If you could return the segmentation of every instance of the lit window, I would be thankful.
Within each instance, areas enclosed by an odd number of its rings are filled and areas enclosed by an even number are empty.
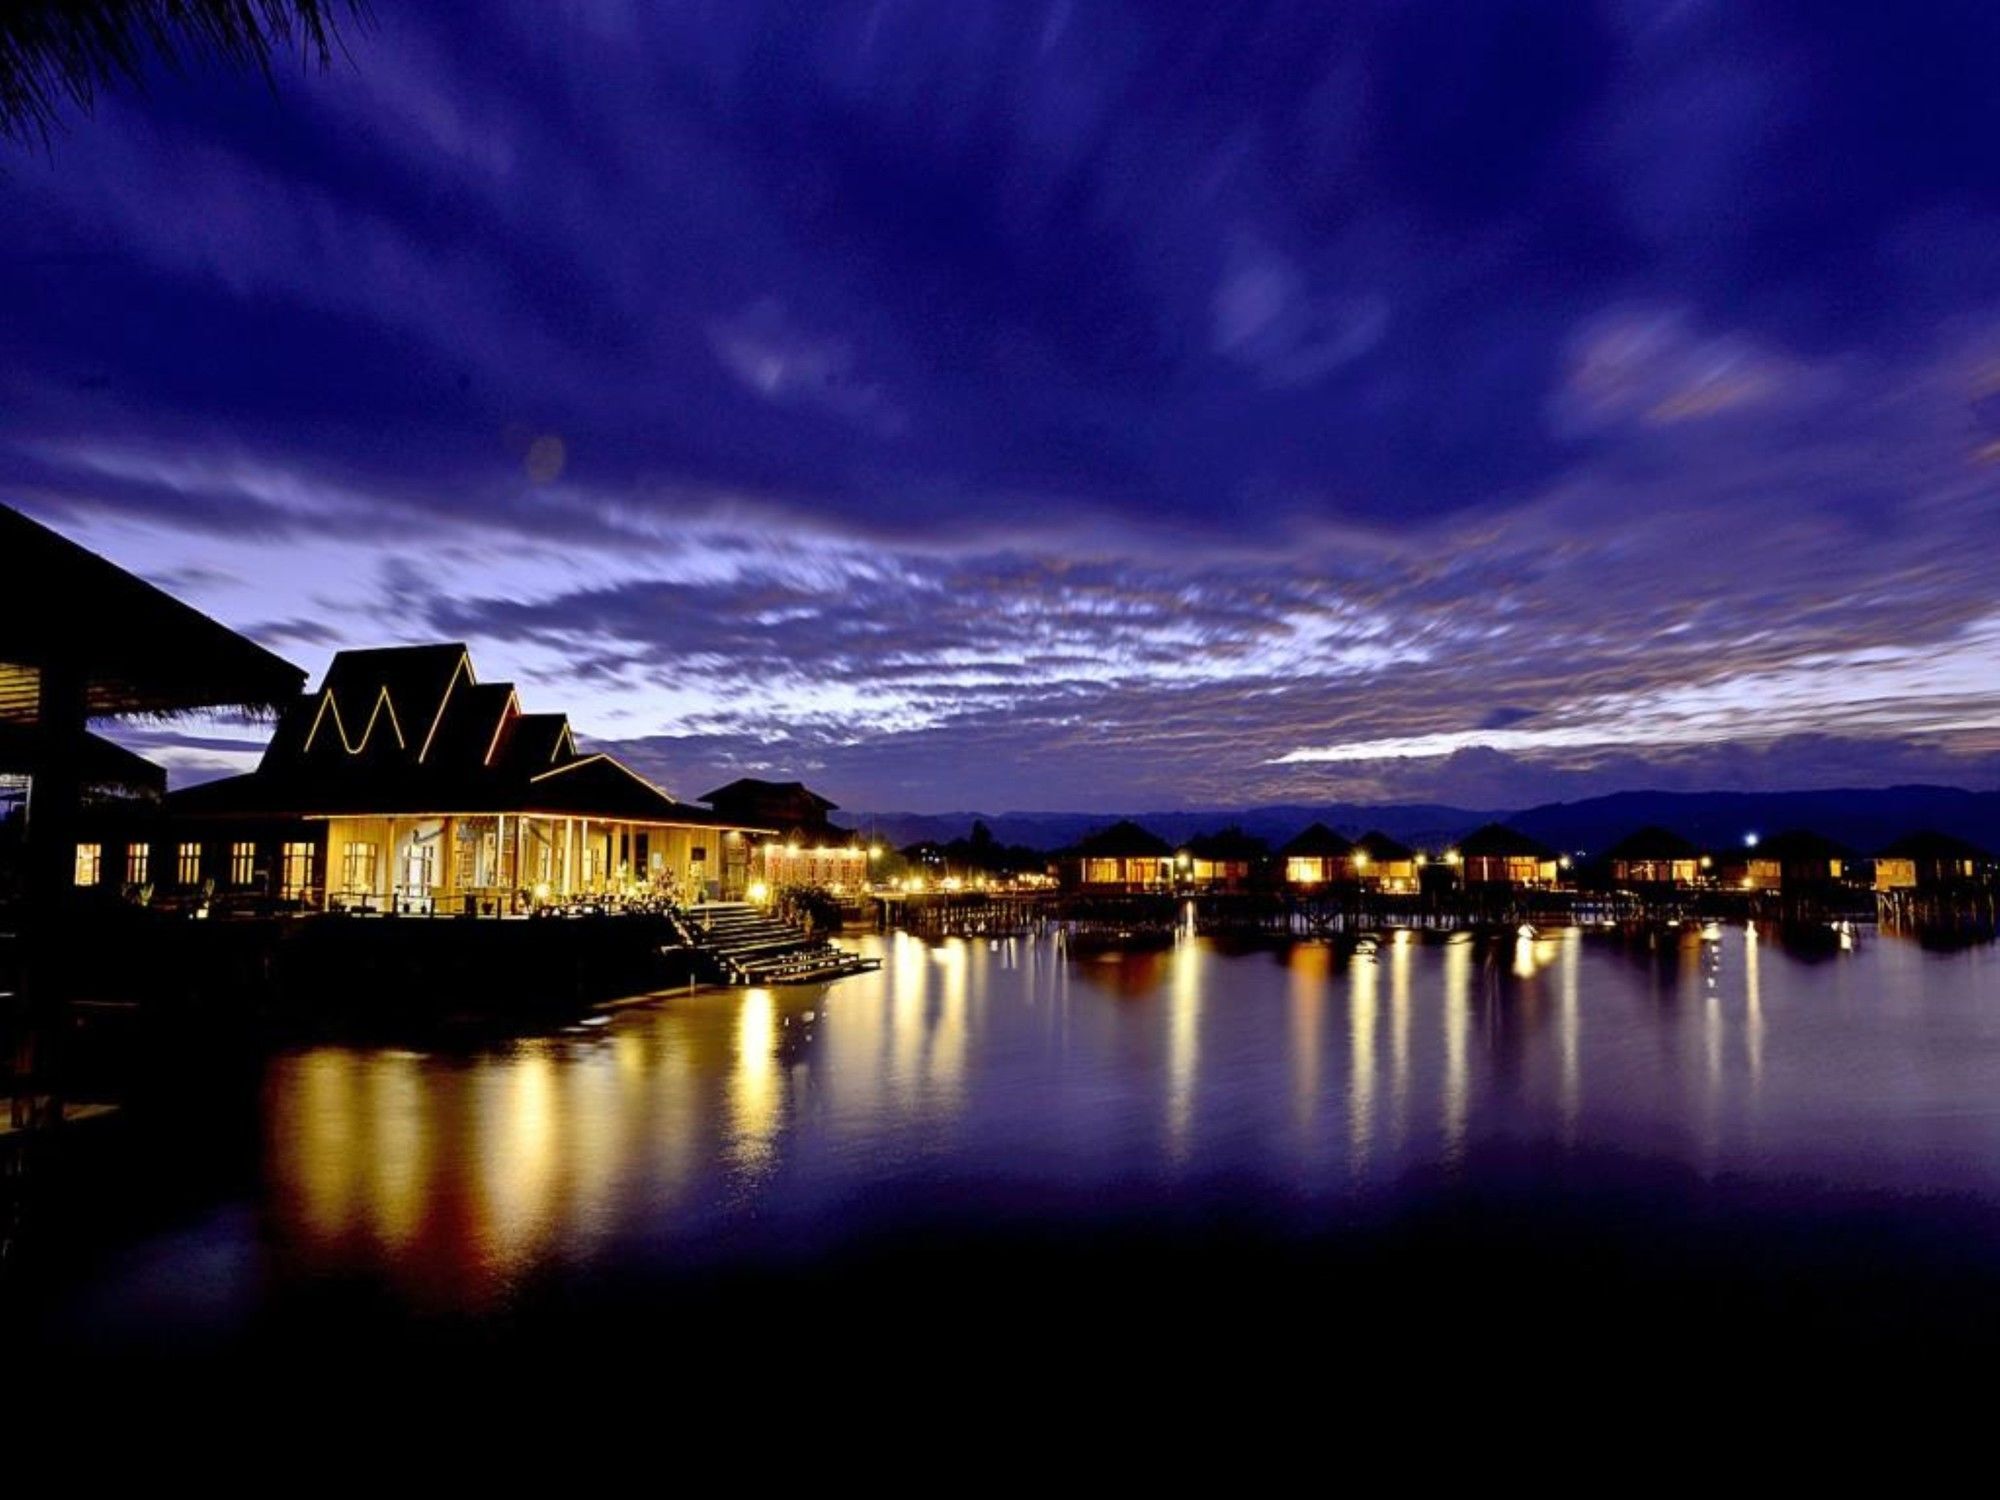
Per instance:
[[[281,895],[294,899],[304,896],[312,886],[314,845],[309,842],[286,842],[282,848],[281,879]]]
[[[128,846],[127,853],[125,881],[128,885],[142,886],[147,883],[150,859],[150,847],[144,844],[133,844]]]
[[[80,887],[97,885],[101,877],[102,848],[99,843],[79,843],[76,850],[74,884]]]
[[[375,890],[379,855],[377,844],[357,842],[346,845],[343,858],[343,887],[348,893],[359,894],[371,893]]]
[[[253,842],[239,841],[231,844],[230,861],[230,880],[233,885],[242,887],[251,885],[255,876],[255,846]]]
[[[193,886],[200,881],[200,868],[201,846],[197,843],[189,842],[180,844],[178,848],[177,863],[178,882],[184,886]]]

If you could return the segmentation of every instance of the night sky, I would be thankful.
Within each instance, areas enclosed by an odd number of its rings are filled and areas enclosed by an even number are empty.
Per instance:
[[[276,84],[206,68],[114,94],[40,148],[0,145],[0,494],[312,670],[341,645],[465,638],[479,667],[685,796],[742,773],[805,778],[850,809],[1102,809],[1392,797],[1500,807],[1615,790],[2000,782],[2000,4],[1766,3],[982,4],[518,3],[385,6],[325,74],[281,58]],[[242,765],[260,731],[222,723],[140,731],[181,780]]]

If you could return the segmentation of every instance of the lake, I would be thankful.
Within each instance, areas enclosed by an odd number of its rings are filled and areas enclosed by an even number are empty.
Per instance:
[[[1634,935],[1576,930],[1249,943],[1182,934],[1164,946],[1084,953],[1058,935],[931,942],[900,934],[851,938],[883,967],[826,988],[722,991],[644,999],[547,1035],[287,1048],[194,1108],[153,1101],[68,1167],[48,1252],[21,1277],[41,1337],[100,1350],[269,1351],[386,1332],[446,1342],[604,1333],[628,1320],[743,1317],[809,1294],[915,1324],[972,1293],[995,1322],[1109,1308],[1146,1327],[1162,1287],[1227,1286],[1233,1310],[1363,1281],[1443,1325],[1507,1314],[1491,1278],[1572,1298],[1581,1327],[1607,1306],[1667,1337],[1692,1309],[1709,1328],[1733,1309],[1766,1313],[1777,1287],[1801,1330],[1990,1333],[2000,1242],[2000,948],[1939,950],[1866,926],[1793,931],[1687,926]],[[1350,1328],[1389,1315],[1346,1297]]]

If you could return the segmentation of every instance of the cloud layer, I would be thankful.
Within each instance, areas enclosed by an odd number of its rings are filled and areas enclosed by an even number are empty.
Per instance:
[[[1465,1],[1347,6],[532,5],[387,14],[326,77],[165,77],[0,168],[11,275],[0,282],[0,492],[314,667],[337,645],[452,636],[684,792],[759,768],[810,777],[847,805],[925,809],[1389,796],[1508,803],[1622,787],[2000,780],[2000,609],[1991,590],[2000,467],[2000,19],[1989,8]],[[195,743],[161,751],[197,773],[228,757]]]

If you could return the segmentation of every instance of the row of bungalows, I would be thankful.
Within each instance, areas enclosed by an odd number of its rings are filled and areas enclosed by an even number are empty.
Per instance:
[[[1533,890],[1572,886],[1645,892],[1710,889],[1764,892],[1840,886],[1881,890],[1926,889],[1990,881],[2000,869],[1991,855],[1966,840],[1930,831],[1909,834],[1867,858],[1810,830],[1793,829],[1716,854],[1658,825],[1637,830],[1592,859],[1580,859],[1504,824],[1489,823],[1435,854],[1419,851],[1376,830],[1354,840],[1317,821],[1270,854],[1262,842],[1234,830],[1195,838],[1178,848],[1135,822],[1124,819],[1090,836],[1058,858],[1058,872],[1066,888],[1097,892],[1223,891],[1284,888],[1302,894],[1342,888],[1391,893],[1451,890]]]
[[[1603,862],[1609,885],[1630,890],[1715,888],[1751,892],[1766,892],[1840,886],[1888,891],[1950,888],[1990,881],[2000,868],[1991,853],[1964,839],[1931,830],[1919,830],[1896,839],[1872,855],[1861,855],[1844,844],[1807,829],[1790,829],[1719,854],[1709,852],[1668,829],[1653,826],[1635,832],[1608,849]]]
[[[780,830],[756,817],[681,802],[611,755],[580,749],[564,714],[526,712],[512,683],[479,681],[463,643],[341,651],[318,688],[285,706],[255,771],[171,792],[153,816],[124,815],[88,831],[76,846],[75,885],[122,885],[160,903],[378,912],[501,914],[579,900],[741,896],[752,883],[756,847]]]

